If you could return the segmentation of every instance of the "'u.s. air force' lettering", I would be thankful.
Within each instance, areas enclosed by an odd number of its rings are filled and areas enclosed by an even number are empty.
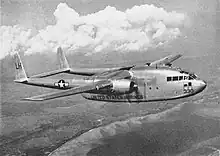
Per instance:
[[[60,81],[59,79],[59,81],[54,83],[54,85],[60,88],[65,88],[69,86],[69,83],[64,81],[62,78]]]
[[[143,95],[93,95],[92,94],[91,99],[98,100],[115,100],[130,99],[143,99]]]

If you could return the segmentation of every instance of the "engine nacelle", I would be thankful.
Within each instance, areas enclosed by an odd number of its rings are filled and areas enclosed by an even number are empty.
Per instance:
[[[113,83],[112,90],[113,92],[124,93],[130,93],[134,91],[135,87],[136,87],[134,82],[133,81],[124,79],[125,80],[113,80],[112,83]]]

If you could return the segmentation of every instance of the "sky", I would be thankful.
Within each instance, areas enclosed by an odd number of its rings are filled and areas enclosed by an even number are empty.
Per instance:
[[[50,51],[56,51],[57,46],[61,46],[66,50],[76,52],[81,50],[88,51],[85,55],[90,55],[93,53],[98,53],[104,51],[120,51],[124,52],[131,51],[141,51],[146,50],[151,47],[156,47],[173,40],[181,35],[181,28],[182,28],[189,24],[189,19],[186,13],[182,12],[177,12],[174,10],[161,8],[153,4],[147,4],[143,1],[138,2],[132,1],[120,1],[117,3],[113,3],[113,1],[86,0],[70,1],[45,1],[41,0],[21,1],[13,0],[11,1],[3,1],[2,4],[2,25],[0,30],[2,42],[0,59],[4,57],[8,54],[23,50],[26,54],[30,53]]]
[[[24,0],[2,0],[2,5],[1,9],[2,17],[0,31],[1,37],[0,60],[9,54],[21,51],[27,54],[51,52],[55,52],[57,47],[60,46],[66,51],[72,53],[83,53],[87,56],[97,53],[103,53],[115,51],[125,53],[136,51],[148,51],[149,48],[154,48],[166,46],[171,46],[174,41],[181,38],[183,42],[194,44],[196,47],[198,43],[202,45],[206,42],[209,47],[212,46],[216,31],[213,27],[216,21],[216,8],[218,0],[205,1],[205,0],[184,1],[176,0],[121,0],[119,1],[113,0]],[[208,31],[209,35],[201,32]],[[185,51],[189,51],[186,47]],[[198,51],[195,47],[194,51]],[[208,38],[205,40],[201,39]]]

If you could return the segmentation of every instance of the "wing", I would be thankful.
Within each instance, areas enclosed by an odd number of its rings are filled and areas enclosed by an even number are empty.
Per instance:
[[[98,82],[94,84],[92,82],[92,84],[80,87],[78,87],[67,90],[57,92],[46,94],[35,96],[23,99],[23,100],[32,101],[41,101],[53,99],[67,96],[79,94],[85,92],[87,92],[95,90],[104,88],[112,85],[111,81],[105,80],[101,80],[103,81],[98,81]]]
[[[180,54],[178,54],[173,56],[171,55],[170,55],[159,60],[154,61],[154,62],[149,63],[145,63],[149,66],[170,66],[172,62],[178,59],[183,55]]]
[[[56,70],[43,73],[31,76],[31,78],[42,78],[51,76],[56,75],[62,73],[75,74],[75,75],[90,76],[94,75],[98,72],[96,72],[92,70],[77,69],[67,68],[63,68],[65,69],[60,69]]]
[[[127,67],[111,68],[101,68],[89,69],[85,69],[79,68],[81,69],[74,68],[76,69],[71,68],[67,68],[61,69],[56,70],[43,73],[31,76],[31,78],[42,78],[51,76],[56,75],[61,73],[65,73],[78,75],[87,76],[91,76],[98,75],[104,73],[111,73],[117,71],[128,70],[134,67],[135,66],[125,66]]]

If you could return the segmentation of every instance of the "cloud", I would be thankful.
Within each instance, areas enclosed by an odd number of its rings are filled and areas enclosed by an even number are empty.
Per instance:
[[[29,29],[21,28],[23,27],[17,25],[13,26],[0,26],[1,48],[0,58],[19,50],[23,50],[27,54],[50,51],[54,52],[58,46],[61,46],[70,52],[75,53],[83,49],[87,55],[94,53],[116,51],[123,52],[134,51],[140,51],[148,49],[150,47],[156,47],[172,40],[181,35],[180,28],[184,26],[187,16],[182,13],[178,13],[174,11],[168,12],[162,8],[157,8],[156,6],[147,4],[133,7],[124,11],[118,11],[115,7],[107,6],[104,10],[83,16],[81,16],[73,9],[64,3],[60,3],[55,10],[54,14],[56,21],[56,25],[49,25],[35,34]]]

